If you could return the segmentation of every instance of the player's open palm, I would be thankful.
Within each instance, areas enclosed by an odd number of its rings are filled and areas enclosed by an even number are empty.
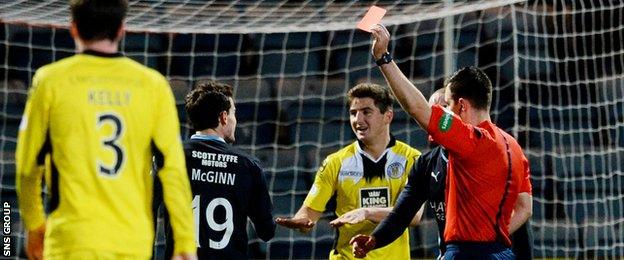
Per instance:
[[[367,253],[375,248],[376,241],[374,237],[360,234],[358,234],[351,239],[349,243],[350,244],[352,245],[352,251],[355,257],[358,258],[362,258],[366,257]]]
[[[306,233],[310,231],[313,227],[315,224],[313,221],[308,218],[304,217],[298,217],[296,216],[292,218],[276,218],[276,223],[287,228],[299,230],[301,232]]]
[[[356,224],[362,222],[367,219],[366,218],[366,209],[364,208],[359,208],[350,211],[342,215],[329,223],[332,227],[336,228],[344,225],[345,224]]]

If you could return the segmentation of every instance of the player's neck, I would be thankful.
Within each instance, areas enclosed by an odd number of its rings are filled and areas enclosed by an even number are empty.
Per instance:
[[[367,153],[375,159],[379,159],[379,158],[383,153],[386,149],[391,139],[389,134],[385,134],[383,138],[376,138],[370,142],[369,143],[361,142],[365,145],[364,146],[360,148]]]
[[[99,41],[80,42],[77,46],[78,52],[82,52],[86,50],[91,50],[103,53],[110,54],[114,54],[118,52],[118,42],[114,42],[109,40],[97,40]]]
[[[473,110],[473,112],[467,115],[468,119],[463,122],[466,122],[472,125],[476,126],[485,121],[491,121],[491,119],[488,111],[484,110]]]
[[[223,137],[225,136],[218,131],[214,129],[203,129],[205,130],[197,131],[198,134],[207,135],[217,136],[221,138],[225,138]]]

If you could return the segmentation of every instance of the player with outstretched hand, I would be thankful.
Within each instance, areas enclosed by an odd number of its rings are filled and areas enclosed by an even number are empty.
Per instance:
[[[357,243],[358,247],[354,249],[358,256],[363,256],[369,251],[375,248],[383,247],[398,237],[407,227],[420,205],[427,201],[426,207],[430,209],[436,221],[439,235],[438,239],[440,252],[438,259],[442,257],[446,250],[446,244],[443,237],[446,220],[445,188],[447,172],[448,155],[444,148],[432,142],[434,148],[420,156],[409,176],[408,183],[402,192],[393,210],[377,227],[370,236],[361,234],[354,237],[349,243],[353,244]],[[514,239],[514,252],[518,252],[524,257],[516,259],[531,259],[529,253],[523,252],[532,250],[526,246],[531,244],[527,236],[516,236],[515,232],[519,225],[528,219],[531,214],[532,206],[530,181],[523,184],[530,186],[523,189],[528,191],[519,195],[509,227]],[[428,101],[431,106],[437,104],[443,107],[447,106],[444,96],[445,88],[441,88],[434,92]],[[516,242],[524,247],[516,248]],[[368,243],[369,247],[362,247]]]
[[[464,258],[469,259],[479,259],[493,257],[504,259],[513,259],[514,255],[510,248],[509,225],[515,202],[529,178],[528,162],[521,148],[512,136],[506,133],[491,122],[489,113],[492,87],[488,77],[480,70],[474,67],[463,68],[454,74],[445,85],[445,99],[449,105],[447,109],[438,105],[430,106],[422,94],[404,75],[393,61],[387,49],[391,34],[381,24],[372,29],[374,41],[372,48],[372,53],[387,81],[402,106],[432,137],[434,141],[447,149],[449,156],[446,190],[446,201],[447,207],[444,240],[448,244],[444,259]],[[359,256],[363,253],[360,249],[374,246],[374,240],[354,242],[354,253]]]
[[[335,193],[336,200],[336,215],[340,216],[355,209],[360,209],[361,217],[370,220],[354,224],[341,225],[337,228],[333,250],[329,254],[329,259],[353,259],[349,242],[350,237],[360,233],[370,233],[379,221],[387,215],[395,203],[400,192],[406,184],[408,172],[421,152],[395,139],[390,133],[390,126],[393,116],[392,104],[394,99],[387,88],[374,84],[363,83],[352,88],[347,94],[351,127],[357,138],[357,141],[328,156],[324,161],[316,174],[314,183],[299,211],[291,218],[278,218],[277,223],[286,227],[306,231],[312,228],[326,208],[326,204]],[[384,248],[370,252],[369,259],[409,259],[409,234],[405,230],[400,237],[390,245]]]
[[[260,239],[267,241],[273,238],[276,226],[272,213],[272,205],[263,171],[257,161],[230,145],[235,141],[236,109],[231,86],[213,81],[203,81],[196,85],[192,91],[185,98],[185,107],[191,124],[197,132],[184,144],[184,148],[193,197],[188,203],[192,204],[195,221],[195,232],[197,243],[197,251],[199,259],[247,259],[248,238],[247,229],[247,217],[251,219],[257,235]],[[171,255],[172,243],[171,238],[167,234],[166,256]]]
[[[76,43],[78,54],[42,67],[35,74],[19,132],[16,159],[17,176],[16,185],[21,214],[27,234],[26,253],[30,259],[149,259],[152,254],[154,234],[150,209],[152,198],[152,179],[149,173],[154,148],[164,156],[164,164],[160,172],[164,189],[164,199],[172,220],[175,244],[175,258],[180,259],[196,259],[192,212],[187,201],[191,197],[189,181],[185,173],[185,164],[179,132],[179,122],[172,92],[166,79],[159,73],[123,56],[117,49],[124,33],[124,20],[129,5],[126,0],[75,0],[70,2],[71,16],[70,32]],[[50,200],[50,214],[45,216],[41,197],[42,161],[46,156],[50,171],[45,171]]]
[[[446,179],[447,165],[448,159],[445,151],[440,146],[436,146],[431,150],[421,155],[410,172],[407,185],[401,193],[395,206],[390,214],[376,227],[374,232],[370,235],[358,234],[351,239],[350,244],[357,244],[353,252],[356,257],[363,257],[371,250],[384,247],[389,243],[395,240],[408,226],[413,217],[417,214],[421,215],[424,208],[430,208],[437,223],[439,234],[443,234],[445,219],[445,199],[444,195]],[[429,100],[430,105],[437,104],[442,106],[446,106],[444,99],[444,89],[439,89],[433,93]],[[438,241],[441,254],[447,249],[443,239],[439,238]],[[428,205],[423,205],[426,200]]]

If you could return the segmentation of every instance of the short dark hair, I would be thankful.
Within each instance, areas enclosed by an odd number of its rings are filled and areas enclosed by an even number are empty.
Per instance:
[[[80,38],[87,41],[108,39],[114,41],[117,37],[117,33],[122,24],[128,9],[128,4],[127,0],[71,0],[70,8],[73,21],[76,25]]]
[[[469,67],[465,67],[456,72],[446,83],[445,86],[449,86],[452,98],[456,101],[460,98],[463,98],[469,100],[475,108],[480,109],[489,110],[492,97],[492,84],[489,78],[483,71],[476,67],[471,66]]]
[[[394,98],[392,94],[389,89],[377,84],[371,83],[360,83],[349,90],[347,94],[348,101],[350,105],[354,98],[370,98],[374,100],[375,105],[379,108],[380,112],[384,113],[393,107]]]
[[[212,128],[216,128],[219,124],[219,115],[223,112],[229,113],[231,106],[229,98],[232,98],[233,88],[229,85],[213,81],[203,81],[196,84],[192,91],[185,96],[185,108],[190,122],[196,130],[202,130]]]

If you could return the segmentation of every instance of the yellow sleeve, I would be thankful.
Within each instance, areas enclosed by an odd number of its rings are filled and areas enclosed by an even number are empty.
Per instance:
[[[335,184],[336,186],[338,172],[340,168],[340,164],[335,157],[330,156],[324,160],[324,161],[316,174],[314,183],[309,192],[303,204],[303,205],[320,212],[324,212],[327,202],[332,196],[335,190]]]
[[[44,86],[41,79],[42,69],[35,74],[25,110],[19,128],[18,139],[15,158],[16,158],[16,188],[20,212],[26,229],[31,230],[38,228],[45,223],[45,216],[41,194],[41,183],[45,167],[37,162],[38,156],[43,149],[49,127],[49,112],[52,97],[49,89]]]
[[[171,224],[173,229],[174,247],[174,254],[185,253],[196,253],[196,244],[194,236],[194,223],[191,205],[192,198],[189,181],[186,172],[185,160],[181,143],[179,128],[179,122],[172,92],[167,82],[164,77],[160,76],[156,112],[156,124],[153,135],[153,141],[156,147],[162,154],[164,159],[164,163],[158,174],[162,184],[164,201],[169,213]]]
[[[418,159],[421,155],[422,153],[418,150],[414,148],[408,146],[410,151],[411,151],[408,155],[407,165],[406,166],[405,171],[402,177],[404,181],[403,182],[401,188],[401,190],[405,187],[408,181],[411,170],[414,166]]]

